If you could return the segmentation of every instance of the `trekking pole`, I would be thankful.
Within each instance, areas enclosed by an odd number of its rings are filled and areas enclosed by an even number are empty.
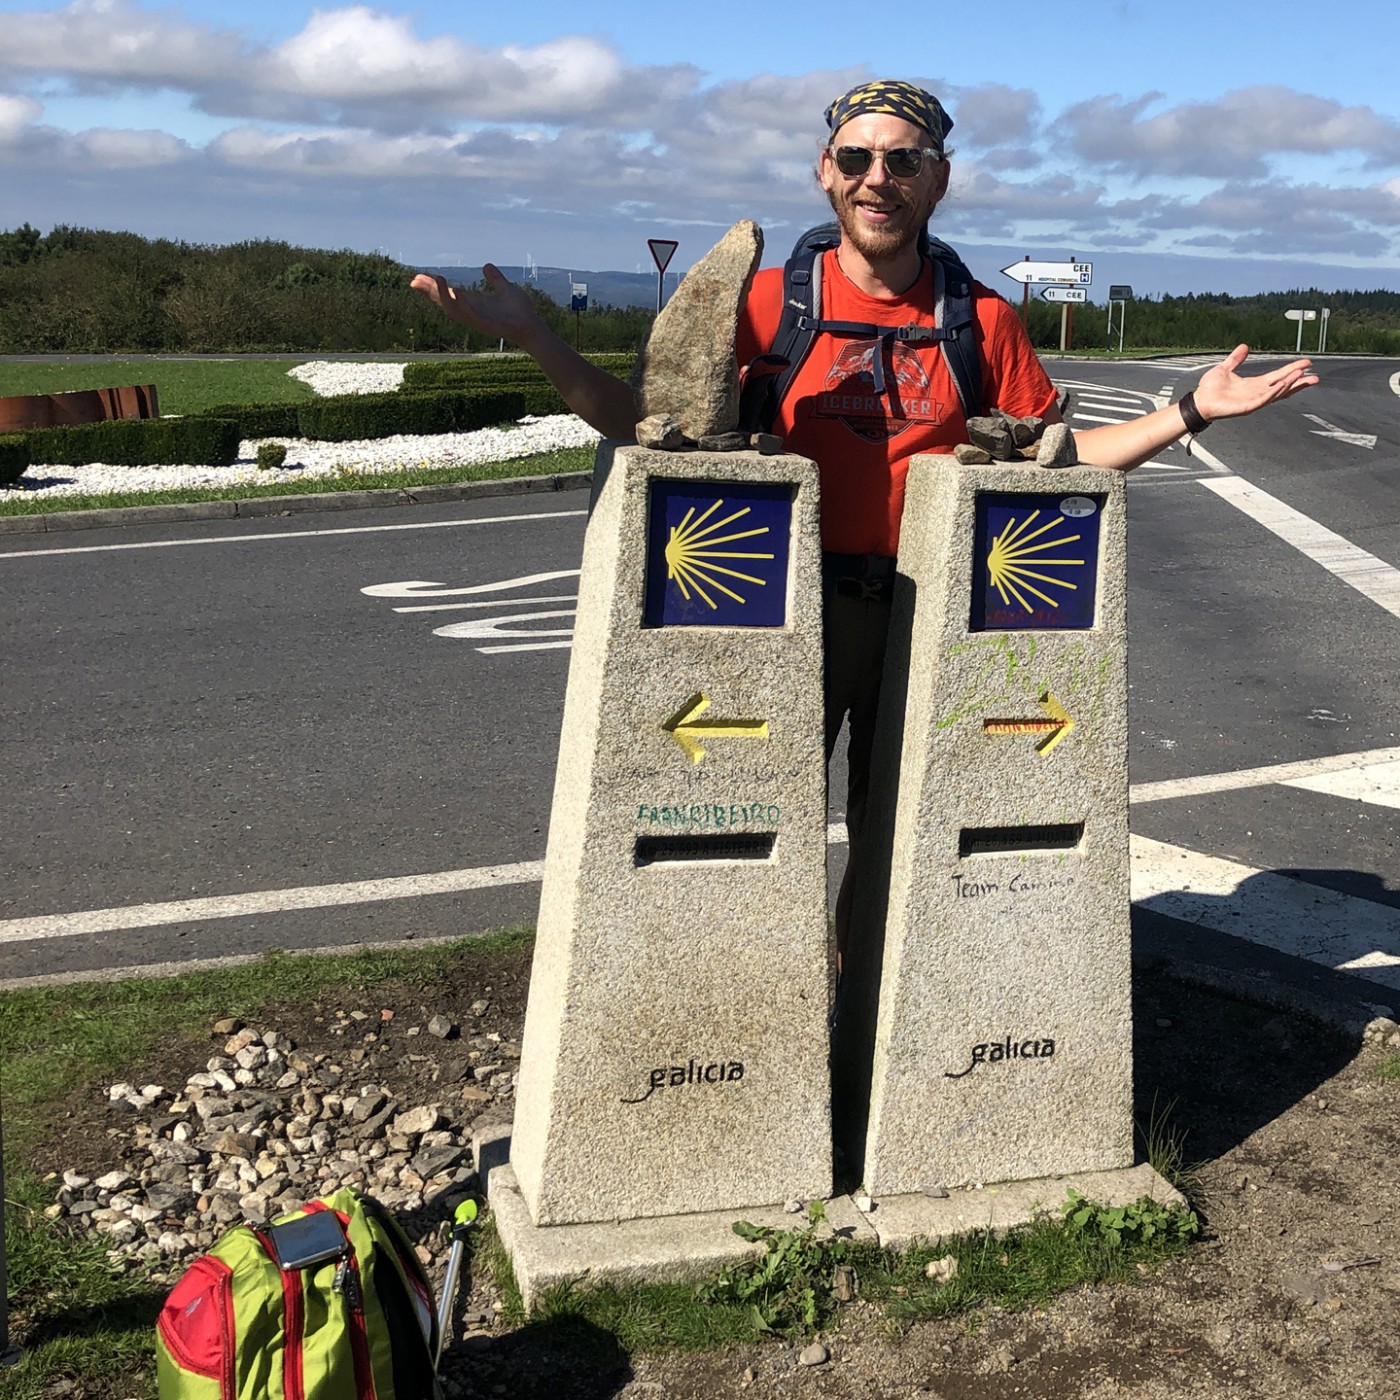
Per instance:
[[[452,1244],[438,1307],[438,1339],[437,1352],[434,1358],[434,1370],[436,1374],[451,1317],[466,1238],[470,1227],[477,1217],[477,1206],[474,1200],[468,1199],[460,1203],[454,1213],[454,1226],[452,1234]]]

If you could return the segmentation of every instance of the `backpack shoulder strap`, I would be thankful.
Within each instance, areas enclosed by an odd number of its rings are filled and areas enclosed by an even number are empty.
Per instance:
[[[840,243],[840,226],[833,222],[811,228],[798,239],[783,268],[781,316],[767,352],[747,365],[740,400],[740,428],[745,432],[769,431],[788,387],[805,360],[818,333],[821,299],[822,253]]]
[[[980,354],[977,346],[972,274],[955,250],[941,240],[930,239],[927,250],[933,266],[935,285],[935,320],[945,333],[940,342],[944,358],[957,390],[965,419],[981,416],[984,400]]]
[[[976,342],[971,273],[955,251],[940,240],[921,237],[921,250],[928,254],[933,271],[936,330],[923,326],[889,327],[822,320],[821,311],[822,254],[840,243],[840,225],[833,221],[810,229],[798,240],[784,267],[780,320],[768,351],[747,366],[740,406],[740,427],[747,432],[768,430],[789,387],[820,333],[939,342],[957,390],[965,418],[981,414],[983,399],[980,357]],[[876,393],[885,393],[882,354],[875,363]]]

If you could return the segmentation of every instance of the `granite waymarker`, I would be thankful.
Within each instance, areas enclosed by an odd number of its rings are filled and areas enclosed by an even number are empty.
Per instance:
[[[1078,466],[1049,471],[1017,464],[955,467],[927,456],[911,465],[882,705],[904,722],[883,724],[871,792],[871,877],[859,891],[833,1062],[839,1140],[872,1194],[918,1193],[929,1181],[958,1185],[1127,1167],[1133,1161],[1128,862],[1124,479],[1122,473]]]
[[[706,255],[691,268],[656,320],[634,368],[632,382],[640,418],[664,413],[673,416],[689,439],[732,431],[738,424],[738,372],[734,352],[737,318],[762,255],[763,235],[757,224],[747,220],[736,223]]]
[[[598,490],[586,540],[510,1158],[535,1227],[731,1209],[825,1195],[832,1186],[826,1018],[825,796],[823,779],[816,471],[804,458],[751,453],[676,453],[603,444],[597,468]]]

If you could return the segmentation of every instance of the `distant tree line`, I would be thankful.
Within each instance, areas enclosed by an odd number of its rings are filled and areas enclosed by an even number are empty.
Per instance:
[[[414,271],[385,256],[302,248],[270,240],[211,246],[62,226],[43,234],[27,224],[0,233],[0,353],[120,353],[485,351],[497,349],[499,343],[455,325],[408,287]],[[530,287],[544,317],[561,336],[589,351],[635,351],[654,317],[643,308],[593,306],[579,318]]]
[[[211,246],[62,226],[42,234],[28,224],[0,233],[0,353],[434,352],[491,351],[499,343],[453,324],[407,287],[414,271],[383,255],[309,249],[270,240]],[[1245,297],[1214,293],[1140,298],[1127,304],[1125,347],[1223,349],[1243,341],[1260,351],[1293,351],[1299,326],[1282,315],[1289,308],[1330,309],[1329,351],[1400,355],[1400,292],[1324,291],[1313,288]],[[588,351],[636,351],[654,317],[649,308],[594,306],[578,318],[533,287],[526,287],[550,326]],[[1107,346],[1108,310],[1101,304],[1074,307],[1073,344],[1078,349]],[[1029,329],[1036,347],[1053,350],[1059,345],[1060,309],[1032,294]],[[1318,322],[1303,323],[1303,351],[1316,348]]]
[[[1326,347],[1332,353],[1400,355],[1400,293],[1389,291],[1324,291],[1308,288],[1243,297],[1212,293],[1138,298],[1125,303],[1124,353],[1134,347],[1229,349],[1242,342],[1257,351],[1295,352],[1300,324],[1283,316],[1288,309],[1330,310]],[[1108,348],[1108,307],[1091,303],[1073,307],[1073,349]],[[1029,327],[1034,344],[1041,350],[1059,349],[1061,307],[1043,301],[1032,291]],[[1302,322],[1302,353],[1309,354],[1317,349],[1319,321]],[[1112,349],[1118,348],[1118,309],[1115,305]],[[1014,292],[1009,299],[1019,308],[1022,298]]]

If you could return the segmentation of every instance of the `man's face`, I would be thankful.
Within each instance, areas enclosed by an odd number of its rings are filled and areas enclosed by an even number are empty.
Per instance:
[[[822,151],[817,173],[848,242],[866,257],[883,258],[899,252],[915,241],[948,187],[949,164],[926,156],[919,174],[906,180],[890,177],[882,160],[874,160],[864,176],[846,177],[836,166],[828,148]],[[858,116],[844,124],[831,138],[830,149],[847,144],[879,152],[898,147],[928,147],[931,143],[927,131],[893,115],[869,113]]]

